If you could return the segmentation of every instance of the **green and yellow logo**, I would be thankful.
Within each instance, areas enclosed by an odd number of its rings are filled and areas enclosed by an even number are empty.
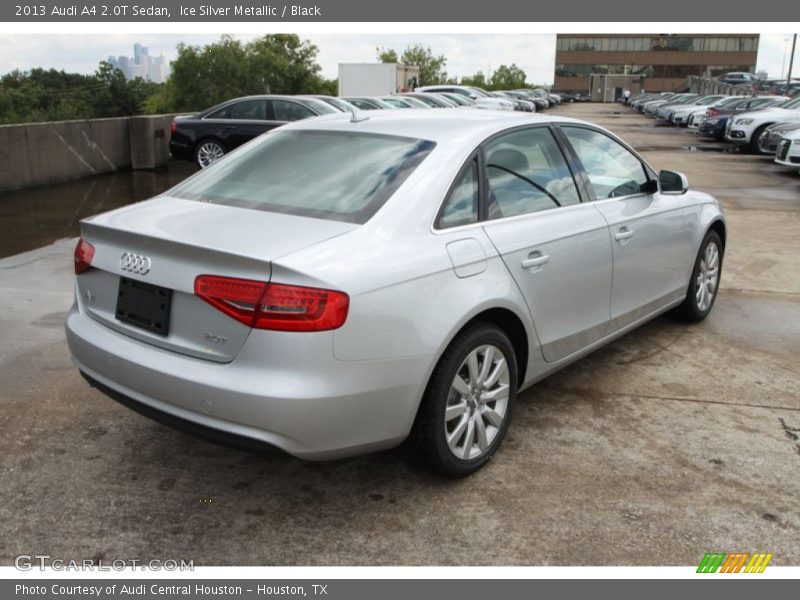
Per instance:
[[[697,569],[696,573],[763,573],[773,556],[773,554],[767,553],[706,553]]]

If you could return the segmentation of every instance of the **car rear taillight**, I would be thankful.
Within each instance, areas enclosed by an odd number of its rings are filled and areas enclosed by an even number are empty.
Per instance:
[[[174,120],[171,124],[171,133],[174,134],[176,133],[177,129],[177,124]]]
[[[75,274],[79,274],[89,269],[94,256],[95,250],[93,246],[81,238],[79,239],[74,252],[74,270]]]
[[[720,110],[719,110],[715,108],[709,108],[707,111],[707,116],[715,116],[720,114]]]
[[[349,296],[341,292],[307,287],[261,282],[250,280],[209,275],[201,275],[196,278],[194,288],[196,295],[224,313],[242,323],[253,328],[286,331],[321,331],[337,329],[345,323],[349,306]]]

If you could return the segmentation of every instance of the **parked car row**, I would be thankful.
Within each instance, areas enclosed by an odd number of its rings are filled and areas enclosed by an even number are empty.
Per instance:
[[[789,81],[785,78],[779,78],[775,79],[764,79],[756,81],[751,87],[751,91],[756,94],[763,94],[782,95],[794,97],[800,94],[800,79],[793,78]]]
[[[777,164],[800,170],[800,97],[790,98],[782,95],[728,96],[719,94],[702,96],[690,93],[643,93],[630,100],[629,104],[633,109],[677,126],[686,127],[700,136],[715,139],[756,154],[774,155]]]
[[[232,150],[268,131],[284,124],[312,117],[358,110],[364,111],[406,109],[451,108],[469,107],[494,110],[540,112],[561,102],[561,98],[542,89],[489,92],[476,87],[455,85],[438,85],[418,88],[414,92],[378,97],[337,97],[321,95],[270,95],[250,96],[232,99],[192,115],[175,117],[171,126],[170,152],[173,158],[195,162],[200,169],[205,168]]]

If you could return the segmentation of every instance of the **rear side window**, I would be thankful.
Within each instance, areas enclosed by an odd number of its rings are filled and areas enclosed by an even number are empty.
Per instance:
[[[473,158],[466,164],[457,178],[446,200],[443,205],[439,216],[436,222],[436,228],[442,229],[474,223],[478,221],[479,190],[478,175],[478,165],[477,158]]]
[[[235,119],[260,120],[266,120],[266,104],[264,100],[254,100],[252,101],[245,101],[234,104],[231,108],[230,114],[230,118]]]
[[[375,214],[434,148],[434,142],[418,139],[344,131],[283,131],[277,130],[260,138],[167,192],[176,197],[246,208],[362,224]]]
[[[488,218],[493,219],[526,214],[579,203],[580,199],[575,183],[566,161],[549,128],[540,127],[513,132],[494,139],[486,147],[486,170],[489,192],[487,202]]]

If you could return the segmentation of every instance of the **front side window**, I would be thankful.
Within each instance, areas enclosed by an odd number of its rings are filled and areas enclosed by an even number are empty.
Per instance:
[[[595,193],[597,199],[603,199],[630,195],[644,192],[649,179],[643,163],[625,147],[610,137],[600,132],[584,128],[565,126],[561,128],[584,167]]]
[[[271,101],[274,113],[274,120],[281,121],[292,122],[315,116],[317,116],[310,109],[298,103],[276,99]]]
[[[363,224],[378,211],[433,149],[435,144],[429,140],[346,131],[278,130],[261,137],[212,167],[183,182],[167,193],[176,197],[243,208]]]
[[[513,132],[494,139],[485,146],[488,187],[487,210],[490,219],[521,215],[579,203],[580,199],[575,183],[566,161],[549,128],[540,127]]]
[[[478,221],[479,188],[478,177],[478,164],[477,159],[473,158],[465,166],[457,178],[442,208],[435,227],[441,229],[474,223]]]

